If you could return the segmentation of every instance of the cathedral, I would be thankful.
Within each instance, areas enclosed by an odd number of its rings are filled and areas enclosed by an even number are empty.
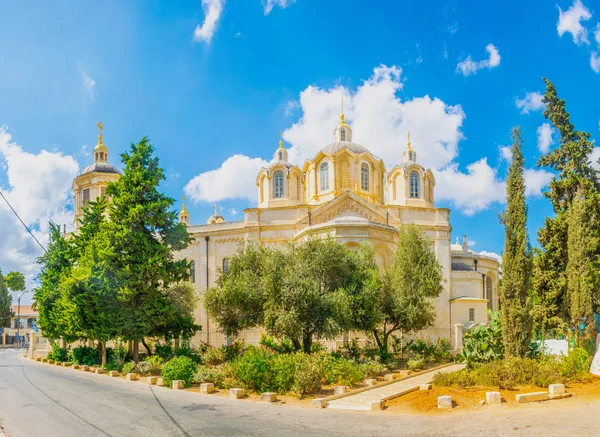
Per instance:
[[[342,112],[338,125],[333,129],[333,141],[300,167],[288,162],[288,153],[281,140],[269,165],[257,173],[258,205],[244,210],[244,220],[227,222],[216,209],[204,224],[192,224],[184,202],[179,216],[180,221],[187,225],[194,241],[178,255],[192,262],[192,280],[202,303],[203,292],[214,284],[220,274],[228,270],[230,257],[234,255],[239,245],[247,241],[276,244],[316,237],[331,237],[351,248],[366,242],[372,245],[378,265],[383,269],[391,262],[398,240],[398,230],[402,225],[412,223],[418,226],[429,238],[444,275],[443,291],[435,302],[437,315],[435,326],[417,335],[429,338],[444,338],[456,342],[456,328],[487,322],[487,309],[498,310],[498,294],[499,264],[497,260],[470,250],[465,235],[462,242],[451,243],[450,209],[435,207],[435,178],[432,171],[418,164],[417,151],[413,147],[409,138],[400,163],[388,170],[383,161],[362,145],[352,141],[353,133]],[[120,176],[119,170],[108,163],[108,150],[102,139],[102,125],[98,123],[100,134],[93,154],[95,163],[83,169],[73,182],[74,220],[77,228],[86,203],[103,195],[106,185]],[[196,321],[204,328],[192,339],[192,345],[204,341],[214,345],[225,344],[228,340],[219,331],[200,304],[196,312]],[[256,343],[260,337],[260,330],[243,333],[246,343]]]

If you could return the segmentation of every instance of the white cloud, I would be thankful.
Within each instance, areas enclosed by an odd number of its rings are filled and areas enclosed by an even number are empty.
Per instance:
[[[598,23],[595,30],[594,35],[597,45],[600,46],[600,23]]]
[[[509,163],[512,161],[512,153],[511,146],[501,146],[499,147],[500,157],[501,159]]]
[[[81,73],[81,85],[84,90],[87,94],[89,98],[93,101],[95,97],[96,93],[95,92],[95,87],[96,83],[95,81],[86,71],[82,70]]]
[[[491,69],[496,67],[500,65],[501,57],[497,48],[497,47],[492,44],[487,44],[486,49],[489,54],[488,59],[480,61],[473,61],[470,55],[465,59],[457,64],[456,72],[468,76],[476,74],[478,70],[485,68]]]
[[[591,153],[590,154],[589,158],[591,162],[592,167],[598,171],[600,171],[600,163],[598,162],[600,159],[600,147],[594,147]]]
[[[474,247],[476,245],[476,241],[467,239],[467,246],[470,248]]]
[[[67,230],[72,228],[72,217],[70,193],[72,180],[77,174],[79,166],[73,157],[43,150],[36,154],[26,152],[14,142],[5,127],[0,127],[0,158],[6,171],[8,186],[0,186],[2,192],[39,241],[46,246],[48,242],[48,220],[61,224],[67,224]],[[12,270],[17,270],[24,273],[30,287],[39,271],[36,259],[43,251],[27,232],[2,199],[0,199],[0,226],[2,237],[0,241],[0,265],[5,273]]]
[[[481,252],[477,252],[481,255],[490,257],[496,259],[501,265],[502,263],[502,256],[494,252],[486,251],[479,251]]]
[[[287,101],[285,112],[285,116],[289,116],[293,115],[298,108],[300,108],[300,104],[297,100]]]
[[[343,95],[346,120],[353,128],[353,141],[365,146],[375,155],[383,159],[389,169],[402,160],[402,154],[406,147],[407,133],[410,129],[412,146],[417,151],[417,161],[426,168],[431,168],[436,176],[436,199],[450,202],[466,213],[471,214],[489,207],[493,202],[504,202],[504,183],[485,158],[467,166],[467,173],[461,172],[456,161],[458,157],[458,143],[463,137],[461,130],[465,115],[460,105],[450,105],[438,99],[427,96],[401,100],[397,94],[402,88],[401,69],[395,66],[389,67],[382,65],[374,69],[372,76],[354,90],[339,85],[326,89],[311,85],[300,93],[299,108],[301,115],[297,122],[284,131],[284,139],[291,144],[289,151],[290,161],[301,166],[305,159],[311,159],[333,139],[333,129],[339,123],[340,100]],[[254,202],[258,192],[254,183],[260,167],[267,165],[266,160],[236,154],[227,160],[220,168],[196,176],[185,189],[192,199],[211,202],[225,199],[240,198]],[[273,149],[264,151],[265,156],[272,153],[277,144],[273,144]]]
[[[590,60],[590,65],[593,70],[597,73],[600,73],[600,57],[597,52],[596,53],[595,51],[591,53]]]
[[[589,45],[588,34],[588,30],[580,22],[589,20],[592,16],[589,10],[584,6],[580,0],[575,0],[572,6],[567,11],[563,12],[561,8],[558,6],[559,14],[559,19],[557,25],[558,34],[562,37],[563,34],[567,32],[572,34],[573,40],[578,46],[582,42]]]
[[[234,208],[230,208],[229,210],[229,214],[233,216],[237,215],[238,213],[238,211]]]
[[[543,193],[543,189],[548,186],[553,177],[552,173],[542,169],[524,169],[524,178],[526,186],[525,195],[528,197],[542,197]]]
[[[535,90],[535,92],[527,92],[525,98],[521,99],[517,98],[515,100],[515,104],[522,114],[527,114],[532,111],[538,111],[546,107],[542,101],[543,95]]]
[[[261,167],[267,166],[268,162],[258,158],[251,158],[245,155],[237,154],[229,158],[222,164],[220,168],[202,173],[196,176],[188,182],[184,189],[189,198],[196,202],[204,201],[207,202],[214,202],[226,199],[237,198],[246,199],[250,201],[256,201],[257,197],[257,188],[255,184],[256,177]]]
[[[550,146],[554,143],[552,136],[554,131],[552,127],[551,127],[549,123],[544,123],[536,129],[537,134],[537,146],[541,153],[548,153]]]
[[[201,27],[199,24],[195,29],[193,39],[197,42],[205,41],[209,45],[214,34],[226,0],[202,0],[202,7],[204,12],[205,18],[204,22]]]
[[[295,0],[262,0],[262,4],[264,9],[264,13],[265,15],[269,15],[273,8],[276,6],[281,7],[279,8],[284,9],[286,8],[292,4],[295,3]]]
[[[87,145],[83,145],[81,148],[80,153],[84,156],[90,156],[91,154],[91,152],[89,152],[88,147]]]

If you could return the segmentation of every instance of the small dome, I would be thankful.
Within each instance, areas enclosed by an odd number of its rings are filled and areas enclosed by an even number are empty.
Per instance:
[[[344,141],[334,142],[334,143],[330,144],[323,149],[322,148],[323,153],[330,155],[336,153],[342,149],[346,148],[352,152],[358,154],[363,153],[369,151],[365,147],[359,144],[351,142]]]
[[[455,261],[451,261],[451,270],[456,271],[474,271],[474,269],[470,266],[462,262]]]
[[[224,223],[225,221],[224,217],[223,217],[218,213],[217,209],[217,205],[215,203],[214,207],[214,211],[213,215],[208,218],[207,223],[208,224],[217,224]]]
[[[102,173],[121,174],[117,168],[110,164],[105,162],[96,162],[86,167],[81,171],[80,175],[82,175],[95,172]]]

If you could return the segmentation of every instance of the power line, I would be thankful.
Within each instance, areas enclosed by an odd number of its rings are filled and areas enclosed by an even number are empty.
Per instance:
[[[0,195],[5,201],[9,207],[25,228],[32,237],[43,250],[47,253],[46,249],[39,241],[24,222],[23,221],[15,210],[4,195],[3,195],[2,191],[0,191]]]

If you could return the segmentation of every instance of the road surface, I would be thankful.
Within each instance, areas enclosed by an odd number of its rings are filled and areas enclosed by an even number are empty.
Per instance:
[[[17,351],[0,351],[0,423],[7,437],[166,436],[428,436],[579,436],[600,436],[600,402],[580,403],[570,407],[559,407],[559,401],[507,410],[500,408],[484,408],[474,413],[456,411],[437,416],[411,415],[393,415],[388,412],[357,412],[324,410],[290,406],[260,404],[245,400],[236,400],[197,393],[174,391],[168,389],[51,366],[25,359]]]

